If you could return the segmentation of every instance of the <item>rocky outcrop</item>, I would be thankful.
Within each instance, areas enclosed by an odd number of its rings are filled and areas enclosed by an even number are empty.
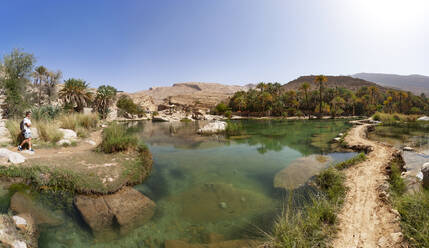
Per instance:
[[[151,219],[155,211],[155,203],[147,197],[142,194],[138,191],[130,187],[125,187],[114,194],[97,196],[98,195],[79,195],[74,198],[74,203],[85,221],[90,227],[95,235],[102,235],[113,231],[118,226],[121,233],[125,233],[137,226],[142,224]]]
[[[210,123],[209,123],[198,130],[197,133],[202,134],[213,134],[220,133],[225,131],[227,126],[227,123],[222,121],[215,121]]]
[[[25,162],[25,157],[20,154],[17,152],[13,152],[5,148],[0,148],[0,157],[7,158],[8,162],[12,163],[13,164],[19,164]]]
[[[424,163],[426,164],[423,164],[421,171],[423,175],[423,185],[424,187],[429,189],[429,163]]]
[[[71,145],[73,141],[75,141],[77,138],[77,133],[74,131],[69,129],[65,129],[59,128],[58,130],[63,133],[63,138],[57,142],[57,145]]]
[[[4,215],[0,215],[0,247],[25,248],[38,248],[38,234],[36,226],[30,214],[25,214],[11,217],[11,216],[3,214]]]
[[[39,205],[32,200],[30,196],[26,194],[21,192],[17,192],[12,196],[10,205],[10,209],[15,212],[19,214],[30,214],[34,221],[37,225],[44,224],[52,226],[62,225],[62,219],[54,215],[48,210]]]

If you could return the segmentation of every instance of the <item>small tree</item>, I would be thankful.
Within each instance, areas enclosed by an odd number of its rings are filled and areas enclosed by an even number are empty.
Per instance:
[[[41,101],[43,88],[47,80],[47,76],[48,70],[43,66],[37,66],[32,74],[32,75],[34,79],[33,83],[36,87],[38,92],[37,95],[37,102],[40,107],[41,105]]]
[[[107,117],[107,115],[109,112],[109,107],[112,105],[116,98],[117,91],[114,87],[106,85],[101,85],[97,90],[97,91],[95,99],[95,105],[98,111],[103,119]]]
[[[50,71],[48,71],[47,74],[47,80],[45,86],[44,86],[46,94],[47,94],[48,98],[49,104],[51,104],[52,100],[57,99],[57,89],[56,87],[58,83],[62,76],[62,75],[61,71],[54,72]]]
[[[322,107],[323,101],[323,84],[327,82],[327,77],[323,75],[318,75],[320,76],[316,76],[315,80],[315,84],[316,82],[319,86],[319,114],[320,117],[322,115],[323,111],[320,111],[321,110],[323,110],[323,105]]]
[[[64,88],[59,91],[59,96],[65,103],[65,105],[70,105],[78,112],[82,111],[84,107],[89,105],[92,100],[92,93],[88,89],[88,85],[85,81],[78,79],[71,78],[65,81]]]
[[[8,55],[4,56],[2,68],[3,74],[4,74],[2,79],[0,78],[2,87],[4,87],[6,95],[6,115],[9,117],[18,116],[23,114],[23,112],[27,106],[27,104],[23,96],[27,85],[30,80],[29,79],[35,60],[33,55],[28,53],[23,52],[19,49],[15,49]]]

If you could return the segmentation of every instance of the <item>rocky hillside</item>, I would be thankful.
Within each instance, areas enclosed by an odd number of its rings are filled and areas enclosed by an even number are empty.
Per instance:
[[[420,95],[422,92],[429,96],[429,77],[421,75],[400,75],[392,74],[370,73],[359,73],[352,75],[352,77],[358,78],[374,82],[383,86],[390,87],[412,92],[415,94]]]
[[[328,88],[343,87],[354,91],[358,90],[360,87],[365,86],[369,87],[371,86],[375,86],[379,88],[383,91],[386,91],[388,88],[383,87],[371,82],[360,79],[347,76],[327,76],[328,80],[324,87]],[[297,90],[301,87],[302,83],[307,82],[310,84],[310,90],[315,90],[319,86],[314,82],[316,75],[311,75],[309,76],[302,76],[282,86],[282,89],[287,90],[285,91],[292,90]]]
[[[233,95],[237,91],[250,89],[248,86],[240,86],[226,85],[214,83],[188,82],[186,83],[178,83],[168,87],[154,87],[147,90],[129,94],[134,99],[141,99],[144,101],[152,101],[156,105],[172,103],[170,104],[189,106],[195,106],[209,108]]]

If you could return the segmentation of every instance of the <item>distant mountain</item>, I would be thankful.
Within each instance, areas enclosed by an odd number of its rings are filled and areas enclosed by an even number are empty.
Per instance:
[[[359,73],[351,76],[353,77],[366,80],[377,83],[383,86],[390,87],[412,92],[415,94],[420,95],[422,92],[429,96],[429,77],[421,75],[397,75],[393,74],[371,73]]]
[[[389,90],[387,88],[365,80],[348,76],[327,76],[328,81],[325,86],[327,88],[333,88],[340,87],[355,91],[364,86],[368,87],[373,86],[378,87],[382,91]],[[312,75],[308,76],[302,76],[282,86],[283,89],[287,91],[290,90],[299,90],[302,83],[307,82],[310,84],[310,90],[314,90],[318,88],[318,84],[314,83],[316,75]]]

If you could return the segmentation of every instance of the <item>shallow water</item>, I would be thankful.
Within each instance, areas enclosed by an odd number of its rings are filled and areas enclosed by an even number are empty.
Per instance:
[[[294,173],[305,180],[320,169],[314,170],[315,163],[328,161],[331,163],[351,158],[355,153],[342,152],[330,141],[341,132],[345,132],[350,126],[345,120],[301,121],[242,121],[246,135],[227,140],[222,136],[200,136],[195,134],[197,129],[205,123],[163,123],[141,122],[131,124],[129,129],[147,143],[152,153],[154,162],[153,172],[149,179],[143,184],[134,187],[157,203],[156,213],[151,221],[118,240],[96,240],[73,208],[70,201],[56,203],[53,197],[38,197],[46,202],[46,198],[51,199],[54,203],[45,205],[66,221],[60,227],[41,227],[40,247],[163,247],[164,241],[178,239],[197,243],[206,242],[210,234],[222,235],[224,239],[244,239],[257,237],[264,230],[269,231],[274,219],[281,210],[285,191],[274,187],[273,183],[275,175],[283,170],[283,176],[294,179]],[[301,183],[292,181],[289,185],[298,194],[305,194],[310,188]],[[329,157],[322,159],[311,154],[322,154]]]

